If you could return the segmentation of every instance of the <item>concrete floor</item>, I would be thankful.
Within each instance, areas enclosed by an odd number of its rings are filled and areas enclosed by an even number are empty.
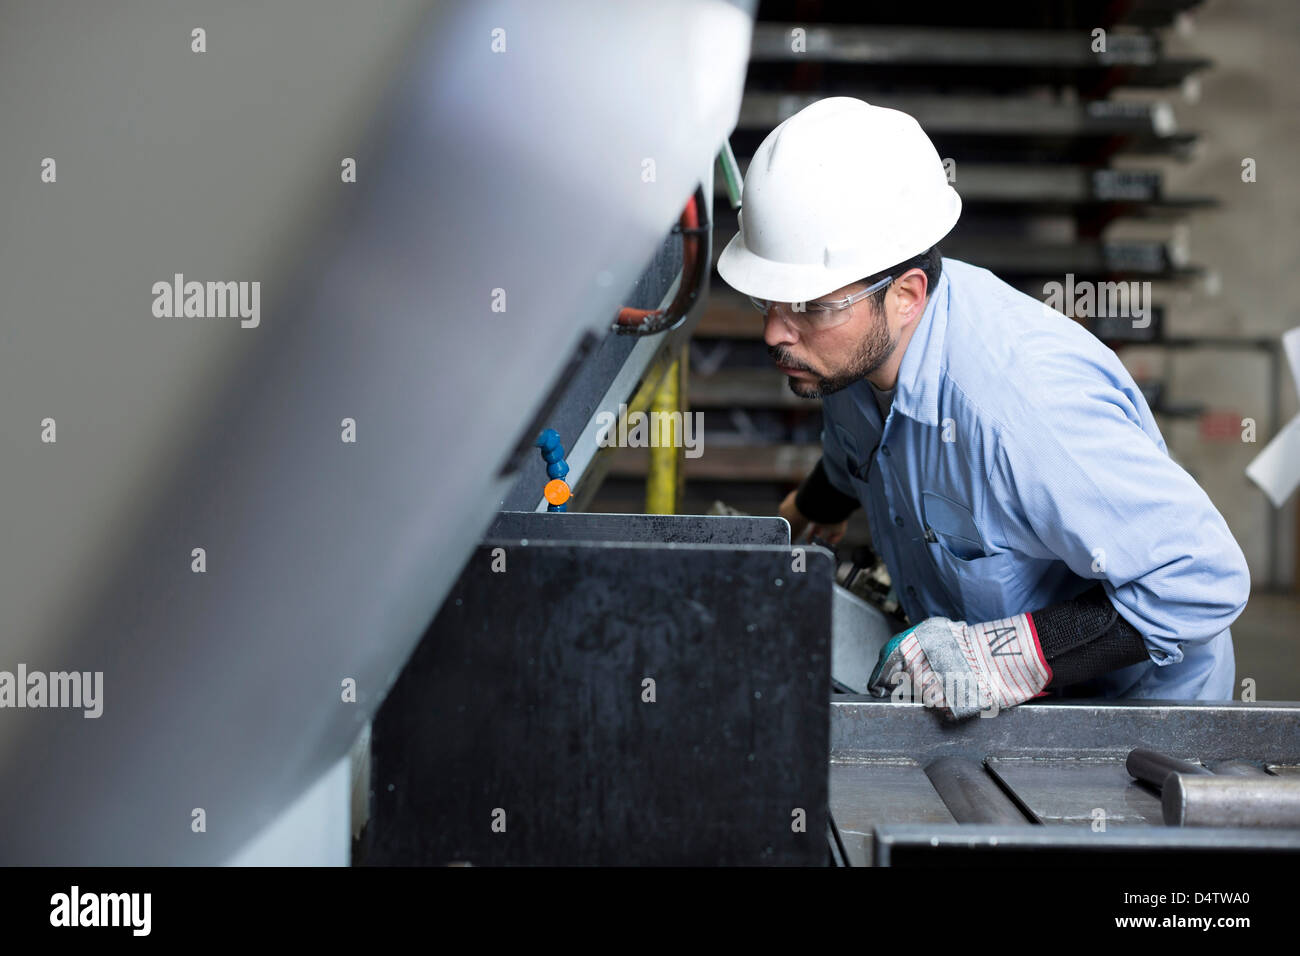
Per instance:
[[[1300,598],[1294,594],[1254,593],[1246,608],[1232,629],[1236,653],[1237,697],[1241,695],[1241,682],[1245,677],[1255,680],[1255,691],[1257,700],[1281,700],[1300,701]]]

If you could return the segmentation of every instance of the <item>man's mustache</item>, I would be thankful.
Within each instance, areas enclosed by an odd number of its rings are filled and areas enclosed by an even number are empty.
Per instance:
[[[794,370],[813,372],[814,370],[803,363],[792,360],[782,347],[768,346],[769,355],[776,364]]]

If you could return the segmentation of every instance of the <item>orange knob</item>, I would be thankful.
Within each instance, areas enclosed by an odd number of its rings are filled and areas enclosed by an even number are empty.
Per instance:
[[[561,479],[555,479],[548,482],[545,486],[544,491],[544,495],[549,504],[558,506],[564,504],[568,501],[572,494],[570,489],[566,482]]]

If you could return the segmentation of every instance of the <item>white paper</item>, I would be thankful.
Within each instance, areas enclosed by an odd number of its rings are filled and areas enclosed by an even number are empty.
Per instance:
[[[1259,454],[1246,468],[1246,473],[1268,496],[1274,505],[1280,508],[1300,483],[1300,414],[1289,422],[1263,449]]]
[[[1289,364],[1293,380],[1297,387],[1298,394],[1300,394],[1300,326],[1285,332],[1282,337],[1282,342]]]

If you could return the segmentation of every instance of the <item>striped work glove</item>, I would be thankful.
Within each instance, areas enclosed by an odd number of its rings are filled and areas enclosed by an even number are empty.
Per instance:
[[[1039,695],[1051,679],[1051,671],[1039,643],[1031,616],[1024,614],[996,621],[974,624],[934,616],[891,638],[882,649],[868,686],[873,695],[921,702],[940,709],[948,719],[961,720],[975,715],[990,716]]]

